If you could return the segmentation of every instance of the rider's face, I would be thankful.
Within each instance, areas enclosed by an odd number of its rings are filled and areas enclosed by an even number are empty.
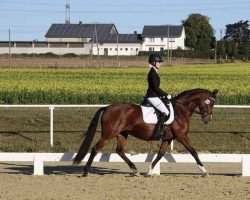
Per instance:
[[[156,62],[155,66],[158,70],[161,66],[161,62]]]

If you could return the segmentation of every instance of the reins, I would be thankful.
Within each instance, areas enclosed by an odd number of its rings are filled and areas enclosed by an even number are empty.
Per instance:
[[[194,111],[192,110],[188,107],[182,103],[176,100],[174,102],[179,104],[183,106],[188,110],[191,112],[193,112],[201,116],[201,117],[205,117],[207,115],[204,115],[206,111],[204,112],[199,111],[195,109]],[[202,110],[208,106],[203,106],[205,107],[201,108],[201,110]]]

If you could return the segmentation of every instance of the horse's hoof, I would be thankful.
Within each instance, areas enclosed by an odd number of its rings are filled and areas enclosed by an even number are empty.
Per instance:
[[[87,177],[88,175],[88,173],[84,173],[83,175],[82,173],[82,177]]]
[[[202,176],[205,178],[210,176],[211,175],[207,172],[205,172],[205,174],[204,172]]]
[[[89,176],[86,174],[81,174],[83,175],[77,175],[78,178],[81,178]]]
[[[144,176],[148,178],[153,178],[159,176],[156,174],[151,174],[149,173]]]
[[[146,174],[145,176],[146,178],[150,178],[153,177],[152,174]]]
[[[130,176],[136,177],[140,177],[141,174],[138,172],[134,172],[130,174],[132,175]]]

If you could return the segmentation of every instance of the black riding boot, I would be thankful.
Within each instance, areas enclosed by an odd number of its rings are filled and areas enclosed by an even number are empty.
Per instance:
[[[155,127],[154,136],[153,134],[153,139],[158,140],[165,140],[167,139],[167,135],[164,133],[162,136],[161,133],[163,129],[164,122],[167,116],[165,113],[161,113],[163,114],[160,114],[159,119]]]

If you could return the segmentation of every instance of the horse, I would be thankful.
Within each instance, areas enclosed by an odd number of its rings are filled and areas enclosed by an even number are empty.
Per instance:
[[[132,171],[134,175],[139,173],[134,163],[130,161],[128,157],[125,154],[125,147],[127,142],[128,134],[142,140],[148,141],[152,141],[154,132],[155,124],[150,124],[143,121],[142,111],[140,105],[124,103],[116,103],[108,106],[100,108],[95,114],[89,126],[84,140],[78,152],[73,161],[73,164],[79,164],[86,155],[93,140],[101,113],[102,113],[101,120],[101,137],[92,149],[90,156],[84,168],[84,172],[82,176],[88,176],[94,157],[108,144],[110,140],[116,137],[117,141],[116,153],[125,161]],[[185,91],[179,94],[175,97],[171,99],[174,109],[174,120],[167,128],[167,139],[162,141],[158,153],[156,157],[150,165],[148,175],[152,177],[153,169],[158,161],[162,158],[171,142],[176,139],[177,141],[181,143],[194,158],[199,168],[202,172],[204,176],[209,175],[199,158],[197,153],[191,144],[188,135],[191,117],[194,112],[200,115],[202,120],[206,124],[212,120],[212,112],[218,90],[216,89],[212,91],[212,92],[206,89],[200,89],[198,88]],[[197,106],[199,110],[196,110]]]

